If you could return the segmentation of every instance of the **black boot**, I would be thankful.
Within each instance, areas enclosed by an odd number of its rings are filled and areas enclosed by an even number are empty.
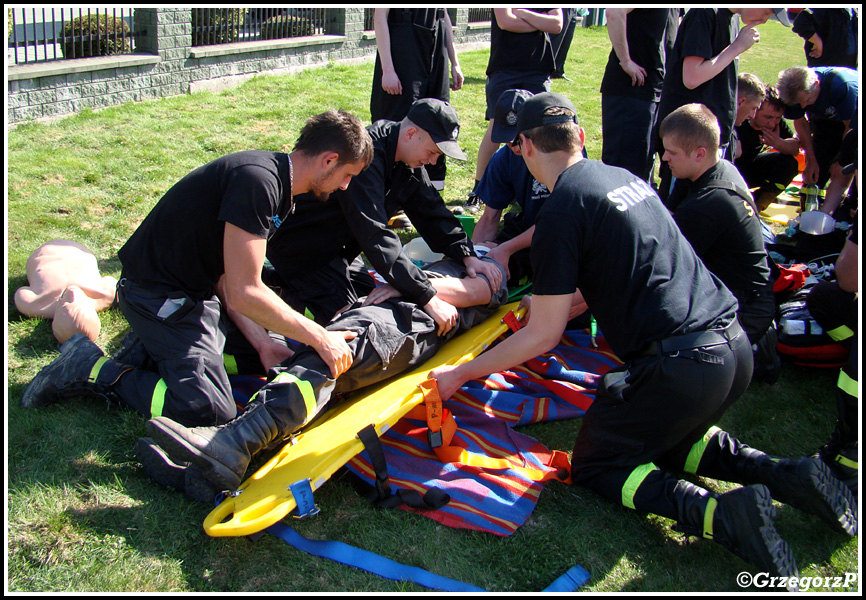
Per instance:
[[[144,368],[148,370],[156,371],[156,364],[145,349],[143,344],[137,334],[130,329],[121,341],[120,348],[110,358],[116,362],[123,364],[130,365],[137,368]]]
[[[44,406],[74,397],[92,397],[105,399],[120,403],[119,399],[112,391],[112,387],[122,375],[133,368],[106,358],[99,347],[82,334],[75,334],[60,347],[61,356],[42,369],[27,387],[21,401],[22,407],[29,408]]]
[[[857,496],[859,475],[858,464],[858,447],[859,429],[856,399],[838,390],[837,395],[837,402],[839,414],[836,425],[828,443],[821,448],[816,455],[827,465],[833,474],[847,486],[855,497]]]
[[[174,462],[187,462],[199,467],[207,479],[220,490],[234,490],[238,488],[253,456],[274,442],[284,438],[301,427],[307,420],[307,408],[297,384],[264,387],[239,417],[222,426],[188,428],[165,417],[158,417],[147,422],[147,429],[149,434]]]
[[[773,523],[775,512],[769,491],[765,486],[757,485],[740,488],[719,496],[713,494],[686,481],[680,481],[674,491],[679,514],[676,530],[715,541],[761,571],[771,575],[789,578],[793,582],[791,591],[796,591],[796,579],[799,574],[792,550],[779,535]]]
[[[192,500],[213,506],[218,492],[204,477],[200,469],[194,465],[187,463],[175,463],[168,456],[151,438],[140,438],[136,441],[135,448],[136,456],[150,477],[164,487],[179,491]]]
[[[859,474],[858,463],[858,441],[841,442],[834,439],[835,436],[831,436],[831,440],[819,450],[816,456],[830,469],[831,473],[847,487],[855,497],[858,491]]]
[[[773,499],[819,517],[841,532],[853,537],[857,535],[857,501],[849,489],[831,473],[827,466],[818,459],[807,457],[788,459],[773,457],[743,444],[726,432],[719,430],[710,441],[698,469],[698,475],[745,484],[763,484],[769,489]]]

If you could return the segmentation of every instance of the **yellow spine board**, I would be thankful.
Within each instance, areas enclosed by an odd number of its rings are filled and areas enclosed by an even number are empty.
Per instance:
[[[318,489],[341,467],[365,448],[356,434],[368,424],[374,424],[377,435],[381,436],[411,409],[424,401],[419,386],[435,366],[461,364],[473,359],[509,328],[501,321],[509,311],[517,311],[518,302],[502,307],[484,323],[457,336],[445,344],[431,360],[412,371],[387,382],[331,411],[323,420],[297,436],[240,486],[236,494],[226,498],[205,518],[204,527],[207,534],[215,537],[252,535],[281,520],[297,507],[289,486],[300,480],[309,478],[313,490]]]

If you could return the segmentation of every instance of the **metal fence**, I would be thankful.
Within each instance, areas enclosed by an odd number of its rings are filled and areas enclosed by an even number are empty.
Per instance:
[[[13,8],[8,26],[8,56],[11,64],[37,63],[65,58],[77,58],[134,52],[134,8],[101,9],[97,8],[80,9],[32,8]]]
[[[492,18],[492,9],[476,8],[468,8],[468,22],[481,22],[490,21]]]
[[[192,8],[192,45],[196,46],[319,35],[325,32],[328,21],[328,8]]]
[[[125,8],[13,8],[9,22],[8,45],[9,64],[27,64],[66,59],[127,53],[135,52],[134,7]],[[319,35],[325,33],[330,19],[327,8],[193,8],[192,13],[192,45],[196,46]]]

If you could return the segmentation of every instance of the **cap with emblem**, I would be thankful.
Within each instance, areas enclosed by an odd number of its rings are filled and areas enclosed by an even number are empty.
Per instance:
[[[449,103],[433,98],[423,98],[414,102],[410,108],[407,118],[430,135],[437,147],[447,156],[464,161],[466,157],[457,142],[459,131],[459,120],[455,110]]]
[[[497,144],[512,142],[516,135],[517,117],[517,113],[519,109],[526,100],[532,97],[532,93],[526,90],[520,89],[510,89],[503,92],[500,96],[494,110],[494,119],[491,134],[491,141]]]
[[[513,143],[517,143],[520,133],[544,125],[567,122],[578,124],[576,109],[570,100],[562,95],[550,92],[544,92],[535,95],[525,101],[520,108],[517,115],[517,123],[514,136]],[[572,115],[544,115],[546,110],[554,107],[564,108],[570,110]]]

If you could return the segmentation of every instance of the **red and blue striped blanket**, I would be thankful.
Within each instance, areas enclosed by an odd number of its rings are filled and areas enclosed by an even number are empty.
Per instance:
[[[436,510],[423,510],[404,506],[400,507],[433,519],[447,526],[479,530],[505,536],[512,534],[532,513],[544,485],[541,481],[568,460],[562,453],[555,453],[533,438],[514,429],[525,424],[581,417],[592,402],[597,384],[603,374],[620,363],[601,337],[597,340],[598,348],[593,348],[589,334],[583,331],[568,331],[553,350],[512,370],[493,374],[484,379],[469,382],[452,398],[442,404],[453,413],[458,428],[451,445],[464,449],[460,462],[443,463],[428,445],[426,421],[405,417],[381,437],[392,490],[414,490],[422,493],[434,486],[450,495],[450,502]],[[372,486],[375,482],[375,475],[366,451],[348,462],[348,469]]]

